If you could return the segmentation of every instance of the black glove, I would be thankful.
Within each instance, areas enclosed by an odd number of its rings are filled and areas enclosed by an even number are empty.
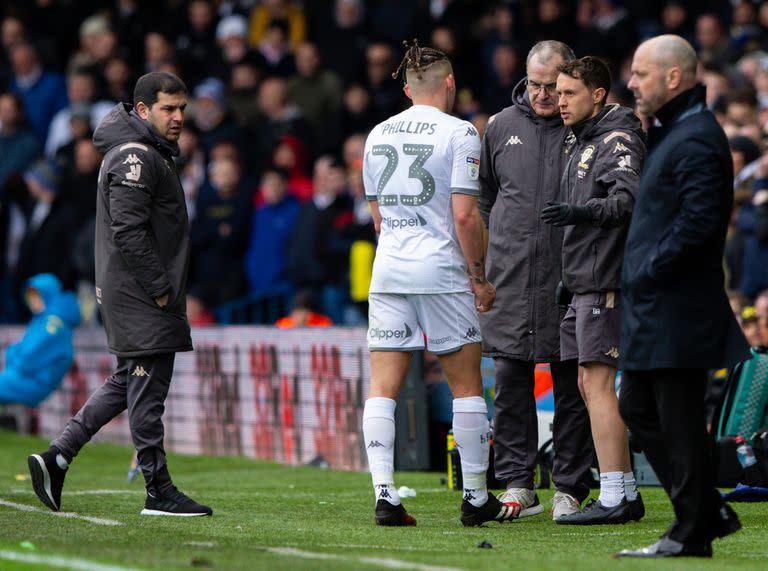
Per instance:
[[[588,206],[580,206],[563,203],[547,202],[548,206],[542,210],[541,218],[546,223],[558,227],[592,222],[592,209]]]
[[[556,287],[555,296],[555,304],[562,308],[567,308],[571,302],[573,298],[573,293],[565,287],[564,283],[561,280]]]

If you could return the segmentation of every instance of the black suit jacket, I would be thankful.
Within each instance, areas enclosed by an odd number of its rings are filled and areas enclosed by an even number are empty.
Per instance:
[[[667,103],[656,114],[661,125],[649,130],[649,149],[627,240],[622,275],[621,369],[640,370],[674,368],[717,368],[729,366],[749,357],[748,347],[731,311],[724,289],[723,253],[727,228],[733,202],[733,174],[732,161],[726,136],[704,103],[704,86],[696,86]]]

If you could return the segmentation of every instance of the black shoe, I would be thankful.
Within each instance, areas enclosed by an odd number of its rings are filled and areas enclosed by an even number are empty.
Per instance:
[[[630,516],[631,520],[638,521],[644,517],[645,513],[645,507],[640,493],[638,490],[636,500],[627,500],[629,505],[630,511]]]
[[[379,499],[376,504],[375,513],[375,521],[377,525],[388,526],[415,526],[416,522],[415,518],[407,512],[402,504],[394,505],[384,499]]]
[[[631,520],[631,513],[629,503],[626,499],[622,499],[621,503],[616,506],[608,508],[603,506],[599,500],[591,500],[579,511],[572,514],[561,516],[554,521],[558,524],[573,525],[591,525],[614,524],[624,524]]]
[[[712,558],[712,548],[710,543],[699,545],[684,544],[674,540],[665,535],[658,541],[654,544],[647,547],[635,550],[622,550],[614,556],[619,557],[650,558],[682,557],[693,557]]]
[[[212,509],[207,506],[199,504],[174,487],[169,491],[161,494],[155,490],[148,490],[144,508],[140,515],[166,516],[180,516],[184,517],[203,516],[212,516]]]
[[[51,447],[49,450],[40,454],[33,454],[28,457],[28,464],[33,488],[38,498],[48,507],[54,511],[59,511],[61,504],[61,495],[66,474],[66,470],[61,469],[56,462],[56,455],[60,452],[55,448]]]
[[[502,522],[516,519],[519,508],[508,506],[500,502],[494,495],[489,492],[487,502],[478,508],[465,499],[462,501],[460,521],[464,526],[471,527],[480,526],[487,522],[495,521]]]
[[[719,518],[713,527],[713,538],[723,538],[740,530],[742,526],[736,513],[728,504],[724,503],[720,509],[718,514]]]

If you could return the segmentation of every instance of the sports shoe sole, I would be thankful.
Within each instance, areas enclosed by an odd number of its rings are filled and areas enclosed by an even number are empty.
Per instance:
[[[159,516],[182,517],[191,517],[210,516],[213,514],[205,513],[174,513],[157,510],[153,510],[144,508],[140,513],[140,515],[151,516]]]
[[[28,457],[28,465],[34,491],[41,502],[54,511],[59,511],[59,506],[57,506],[52,496],[51,487],[50,475],[44,461],[40,455],[34,454]]]

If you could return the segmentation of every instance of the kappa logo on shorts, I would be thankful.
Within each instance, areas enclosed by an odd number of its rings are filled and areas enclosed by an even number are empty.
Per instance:
[[[465,339],[475,338],[475,337],[479,336],[479,331],[473,326],[471,326],[467,331],[464,336]]]
[[[377,340],[404,339],[411,337],[413,333],[410,327],[404,322],[404,330],[399,330],[384,329],[375,327],[370,329],[368,333],[370,340]]]
[[[141,366],[136,366],[131,374],[133,376],[140,376],[138,377],[148,376],[148,372]]]
[[[610,357],[614,359],[618,359],[620,354],[618,348],[616,347],[612,347],[608,350],[610,351],[605,352],[605,355]]]

